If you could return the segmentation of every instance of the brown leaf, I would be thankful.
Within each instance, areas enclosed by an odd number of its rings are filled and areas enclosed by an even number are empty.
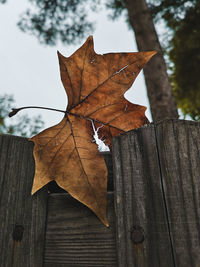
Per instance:
[[[71,56],[67,58],[58,53],[62,81],[68,97],[68,103],[66,115],[61,122],[57,125],[45,130],[31,139],[35,143],[34,152],[36,167],[32,193],[34,193],[50,181],[54,180],[75,198],[92,209],[104,224],[108,225],[106,214],[107,169],[102,155],[98,152],[97,145],[92,141],[93,137],[92,120],[96,127],[101,126],[99,133],[106,138],[106,144],[110,146],[112,137],[129,130],[139,127],[148,122],[145,113],[146,108],[142,106],[132,104],[124,99],[124,94],[130,87],[141,69],[156,52],[120,53],[112,53],[101,55],[95,54],[93,46],[93,40],[90,36],[85,43]]]

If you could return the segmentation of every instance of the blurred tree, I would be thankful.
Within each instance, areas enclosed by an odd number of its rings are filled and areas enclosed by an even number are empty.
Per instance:
[[[153,57],[151,61],[144,67],[144,72],[145,80],[147,88],[147,92],[150,104],[151,109],[151,113],[154,121],[169,118],[178,118],[178,113],[174,99],[172,93],[171,86],[167,72],[167,70],[160,43],[158,37],[153,21],[151,13],[145,0],[123,0],[122,2],[126,9],[127,15],[127,20],[129,24],[134,31],[137,45],[139,51],[155,50],[158,51],[157,55]]]
[[[40,116],[31,118],[26,115],[20,116],[18,116],[14,118],[8,118],[8,115],[11,110],[13,106],[14,100],[12,95],[1,95],[0,98],[0,134],[12,134],[26,137],[30,137],[38,133],[44,125],[44,122],[42,121]]]
[[[160,22],[163,21],[165,26],[165,31],[160,34],[160,38],[162,46],[165,56],[165,60],[167,61],[169,73],[172,63],[169,59],[169,52],[171,49],[171,41],[176,31],[180,25],[183,19],[184,19],[187,12],[190,8],[194,8],[196,4],[199,0],[148,0],[150,9],[155,23],[159,26]]]
[[[173,38],[171,41],[171,48],[169,54],[170,59],[173,63],[171,79],[174,93],[178,106],[182,111],[184,115],[188,115],[194,120],[200,120],[200,73],[199,69],[200,63],[200,2],[197,2],[196,5],[189,8],[184,18],[183,18],[178,26],[176,26],[176,30]]]
[[[154,120],[157,120],[167,118],[174,118],[179,117],[174,99],[172,95],[171,86],[168,77],[165,63],[156,31],[153,22],[150,11],[145,0],[110,0],[108,3],[106,2],[107,7],[115,7],[114,12],[114,18],[117,14],[121,14],[124,9],[127,15],[127,20],[132,29],[134,30],[138,49],[142,51],[151,50],[157,50],[158,53],[144,69],[144,72],[148,95],[150,102],[152,116]],[[91,31],[93,24],[88,21],[88,10],[99,10],[101,2],[100,0],[30,0],[33,6],[33,10],[28,9],[22,17],[18,25],[23,31],[28,32],[37,36],[41,42],[48,44],[55,44],[57,40],[67,43],[74,43],[77,39],[80,40]]]
[[[106,7],[112,11],[110,17],[115,20],[124,14],[129,25],[135,32],[136,39],[139,50],[147,50],[154,49],[159,51],[159,54],[153,58],[144,71],[151,108],[154,119],[177,116],[176,107],[171,93],[170,86],[166,72],[165,63],[163,59],[160,46],[154,26],[152,22],[151,15],[152,13],[155,23],[163,19],[168,27],[167,37],[162,44],[167,55],[169,56],[172,74],[171,78],[174,94],[179,107],[185,115],[190,115],[193,120],[200,119],[199,77],[198,73],[200,45],[199,38],[199,18],[199,0],[147,0],[148,6],[144,0],[109,0],[105,2]],[[102,0],[29,0],[34,7],[34,11],[28,9],[22,16],[18,24],[22,31],[36,35],[41,42],[50,45],[55,45],[57,40],[71,44],[81,40],[90,32],[93,30],[93,23],[88,20],[88,9],[95,11],[99,10]],[[0,3],[5,3],[7,0],[0,0]]]
[[[163,18],[168,27],[174,29],[178,26],[179,26],[180,21],[185,17],[185,15],[190,8],[195,6],[196,4],[199,0],[148,0],[149,6],[150,9],[154,19],[155,19],[155,22]]]
[[[34,8],[32,10],[28,8],[22,16],[18,24],[18,25],[22,31],[35,35],[39,40],[42,43],[50,45],[56,45],[57,40],[61,40],[63,43],[72,44],[79,42],[88,35],[88,33],[94,30],[93,23],[88,20],[88,8],[95,11],[99,5],[100,0],[35,0],[30,0]]]
[[[194,120],[200,120],[200,79],[198,67],[200,63],[200,18],[200,0],[148,0],[148,5],[154,19],[154,23],[160,23],[161,18],[164,22],[168,29],[167,34],[163,34],[165,38],[162,44],[169,63],[168,69],[170,74],[172,89],[178,106],[184,115],[189,115]],[[115,19],[121,16],[126,10],[122,0],[111,0],[106,4],[112,11],[111,18]]]

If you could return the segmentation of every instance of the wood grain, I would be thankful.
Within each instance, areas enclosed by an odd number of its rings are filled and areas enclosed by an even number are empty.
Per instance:
[[[172,240],[175,265],[185,267],[192,266],[196,267],[200,266],[200,123],[190,121],[176,120],[168,120],[156,125],[156,131],[159,154],[166,205],[168,217],[171,238]]]
[[[115,199],[116,227],[116,231],[118,263],[118,267],[147,267],[151,266],[158,267],[173,267],[173,261],[167,223],[165,207],[160,179],[160,173],[155,136],[154,125],[148,125],[147,127],[143,127],[114,138],[113,143],[113,156]]]
[[[188,121],[176,120],[165,120],[154,125],[152,124],[142,128],[132,131],[114,139],[113,147],[114,179],[117,232],[118,265],[121,266],[181,266],[185,267],[192,266],[198,267],[200,260],[200,158],[200,123]],[[136,239],[137,244],[133,244]],[[144,240],[141,237],[143,234]]]
[[[34,162],[32,154],[33,144],[24,138],[6,135],[0,135],[0,188],[1,192],[0,197],[0,266],[5,267],[37,267],[43,266],[43,253],[45,230],[47,193],[45,188],[31,197],[31,190],[34,173]]]
[[[113,193],[108,193],[108,219],[110,224],[109,228],[105,227],[96,216],[96,215],[85,206],[76,200],[72,198],[69,194],[65,193],[66,194],[50,194],[49,197],[46,237],[46,242],[44,264],[45,267],[98,267],[103,267],[110,266],[117,267],[116,258],[115,233],[113,198]]]
[[[108,192],[108,219],[111,226],[107,229],[88,208],[74,199],[67,193],[47,194],[47,186],[32,196],[30,195],[34,175],[33,144],[24,138],[0,134],[0,267],[65,267],[104,267],[108,266],[117,267],[186,267],[190,266],[199,267],[200,257],[200,137],[200,123],[180,120],[167,120],[153,124],[129,132],[113,139],[114,192]],[[111,155],[106,153],[105,157],[109,171],[109,190],[113,189]]]

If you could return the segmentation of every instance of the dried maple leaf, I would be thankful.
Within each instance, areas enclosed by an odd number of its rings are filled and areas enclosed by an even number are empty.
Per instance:
[[[104,224],[108,225],[106,213],[107,171],[103,156],[98,152],[97,145],[92,141],[93,137],[92,120],[96,127],[103,126],[98,130],[106,139],[106,144],[110,146],[112,137],[129,130],[139,127],[148,122],[144,114],[146,109],[145,107],[132,104],[124,99],[124,94],[131,86],[141,69],[156,52],[120,53],[112,53],[101,55],[96,54],[93,47],[93,38],[90,36],[84,44],[71,56],[67,58],[58,53],[62,81],[68,97],[68,104],[65,116],[59,124],[43,131],[31,139],[34,143],[34,154],[36,166],[34,181],[32,191],[34,193],[46,184],[52,180],[56,181],[58,185],[67,191],[75,198],[92,209]]]

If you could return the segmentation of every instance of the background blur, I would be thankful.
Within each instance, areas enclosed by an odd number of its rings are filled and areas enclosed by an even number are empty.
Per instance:
[[[94,35],[95,53],[124,52],[132,52],[137,51],[133,31],[137,23],[139,27],[144,26],[143,36],[147,36],[151,31],[147,29],[151,19],[146,23],[138,24],[137,16],[143,5],[148,4],[149,10],[153,16],[159,39],[164,52],[173,91],[181,118],[200,120],[200,78],[199,74],[200,56],[200,0],[156,0],[136,1],[132,2],[127,0],[20,0],[0,0],[0,127],[0,133],[11,133],[29,136],[37,131],[53,125],[59,122],[63,115],[55,112],[40,110],[27,110],[11,119],[7,119],[7,114],[11,107],[19,107],[32,105],[43,106],[65,110],[67,105],[67,98],[60,79],[57,50],[67,57],[77,50],[85,41],[88,35]],[[147,106],[146,116],[151,120],[150,109],[142,71],[125,96],[130,102]],[[157,85],[153,92],[153,96],[159,102],[152,102],[151,96],[151,108],[154,107],[158,113],[167,111],[166,107],[158,109],[161,104],[160,92],[164,84],[162,79],[158,84],[159,77],[163,77],[160,69],[160,75],[155,78],[154,83]],[[173,99],[169,99],[167,106],[169,110],[173,110]],[[134,15],[135,20],[132,26],[127,11]],[[168,82],[168,91],[163,92],[163,97],[172,93]],[[149,71],[158,74],[154,64]],[[28,125],[34,125],[33,129],[25,129]],[[132,5],[127,9],[127,2]],[[65,41],[65,46],[60,40]],[[134,12],[138,8],[138,13]]]
[[[57,56],[57,49],[65,56],[70,56],[85,40],[76,45],[63,45],[59,42],[57,46],[50,47],[45,45],[41,45],[36,38],[20,31],[17,25],[21,13],[25,10],[28,5],[28,0],[23,0],[18,1],[10,0],[5,4],[0,6],[0,35],[1,39],[0,44],[0,94],[13,94],[16,102],[15,107],[34,105],[50,107],[66,110],[67,98],[60,79],[59,68]],[[91,14],[91,20],[96,20],[95,30],[93,34],[94,38],[95,53],[122,52],[132,52],[137,51],[134,39],[134,34],[128,27],[123,18],[113,22],[107,16],[108,12],[103,8],[99,13]],[[143,75],[144,74],[140,73],[132,87],[125,95],[128,100],[134,103],[147,106],[146,116],[151,120],[148,100],[147,98]],[[24,112],[31,116],[41,114],[42,118],[45,123],[44,128],[51,126],[59,122],[63,116],[63,114],[55,112],[31,109],[19,112]],[[11,119],[11,122],[16,120],[17,115]]]

